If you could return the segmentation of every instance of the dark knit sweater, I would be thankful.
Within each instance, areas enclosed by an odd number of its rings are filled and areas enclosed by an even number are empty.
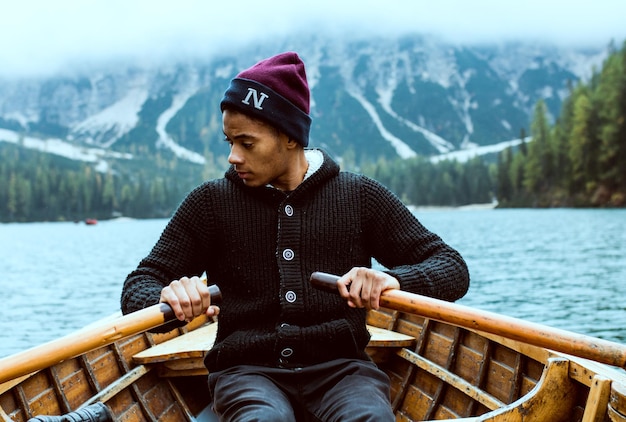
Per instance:
[[[125,314],[158,303],[161,289],[175,279],[206,273],[210,284],[218,284],[223,296],[216,342],[204,361],[211,372],[239,364],[254,364],[272,366],[315,363],[338,358],[368,358],[364,351],[369,338],[365,323],[365,310],[349,308],[340,296],[313,289],[308,282],[311,272],[320,271],[341,275],[356,266],[371,267],[373,257],[399,280],[403,290],[448,300],[456,300],[465,294],[469,285],[468,269],[460,254],[423,226],[395,195],[378,183],[364,176],[340,171],[338,165],[325,154],[322,167],[289,194],[270,187],[247,188],[231,168],[222,179],[208,181],[191,192],[180,205],[151,252],[125,280],[120,306]]]

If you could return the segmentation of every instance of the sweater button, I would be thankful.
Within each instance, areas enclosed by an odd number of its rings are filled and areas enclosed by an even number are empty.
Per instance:
[[[282,254],[284,259],[288,261],[294,260],[293,259],[295,255],[294,251],[291,249],[285,249]]]
[[[293,303],[297,300],[297,296],[295,292],[291,291],[287,291],[285,294],[285,298],[287,302],[292,303]]]
[[[292,206],[291,205],[287,205],[284,207],[284,211],[286,215],[290,217],[293,216],[294,212],[294,210]]]

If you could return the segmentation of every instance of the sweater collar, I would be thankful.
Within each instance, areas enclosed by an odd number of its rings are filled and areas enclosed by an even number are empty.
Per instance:
[[[320,149],[306,149],[305,154],[309,167],[305,175],[303,182],[296,188],[294,192],[311,185],[315,185],[333,177],[339,173],[339,165],[324,151]],[[225,174],[226,178],[237,185],[249,189],[263,189],[278,190],[270,186],[251,188],[246,186],[238,176],[232,164]]]

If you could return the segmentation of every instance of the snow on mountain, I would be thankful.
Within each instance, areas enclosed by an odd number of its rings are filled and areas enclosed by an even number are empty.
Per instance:
[[[360,93],[355,90],[349,89],[347,91],[352,97],[356,99],[363,108],[369,115],[373,123],[374,123],[380,134],[384,139],[390,143],[400,157],[404,159],[411,158],[417,156],[417,153],[408,146],[408,145],[385,128],[380,117],[371,103]]]
[[[434,156],[430,158],[430,161],[435,163],[446,160],[452,160],[460,162],[466,162],[478,156],[481,156],[492,153],[498,153],[510,147],[516,147],[522,143],[522,139],[516,139],[507,141],[485,146],[475,146],[465,149],[451,152]],[[523,142],[531,142],[532,140],[530,137],[526,137]]]
[[[7,142],[43,152],[52,154],[78,161],[93,163],[97,171],[106,172],[108,168],[107,158],[125,159],[129,160],[133,158],[132,154],[115,152],[107,149],[81,147],[57,138],[50,138],[42,139],[29,136],[25,136],[9,130],[4,129],[0,129],[0,142]]]
[[[157,146],[163,146],[169,149],[178,157],[194,163],[201,164],[205,164],[205,158],[200,154],[185,148],[176,143],[172,137],[166,132],[166,126],[175,115],[183,108],[186,103],[198,90],[198,76],[196,71],[192,72],[186,85],[181,91],[173,97],[171,106],[162,113],[158,118],[156,124],[156,131],[159,137],[157,142]]]
[[[145,86],[139,86],[132,89],[122,98],[113,104],[77,123],[71,129],[69,139],[78,138],[89,144],[96,144],[108,148],[113,144],[122,136],[126,134],[137,125],[139,118],[138,114],[142,107],[148,97],[148,92]]]
[[[385,112],[414,131],[422,134],[429,143],[436,148],[439,153],[445,153],[454,149],[454,145],[432,132],[398,115],[392,108],[391,104],[393,96],[393,90],[379,90],[379,102]],[[404,158],[410,158],[410,154]],[[397,152],[402,156],[400,151]]]

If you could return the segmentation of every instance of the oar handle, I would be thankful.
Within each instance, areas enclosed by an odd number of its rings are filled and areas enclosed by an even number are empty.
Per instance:
[[[499,314],[398,290],[388,290],[383,292],[380,298],[380,305],[392,309],[421,316],[454,325],[504,337],[525,343],[619,367],[626,368],[626,345],[613,342]],[[309,277],[312,285],[323,290],[333,292],[337,291],[336,283],[339,277],[328,273],[316,272]]]
[[[321,290],[333,293],[338,292],[337,281],[341,278],[335,275],[323,272],[313,272],[310,278],[310,283],[315,287]]]
[[[0,384],[45,368],[124,338],[155,328],[175,319],[174,313],[169,305],[165,303],[160,303],[135,312],[94,325],[25,351],[0,359]],[[223,298],[218,286],[210,285],[209,289],[212,304],[219,304]]]
[[[220,290],[218,286],[216,285],[209,285],[208,288],[210,294],[211,300],[211,304],[220,304],[222,301],[222,295]]]

